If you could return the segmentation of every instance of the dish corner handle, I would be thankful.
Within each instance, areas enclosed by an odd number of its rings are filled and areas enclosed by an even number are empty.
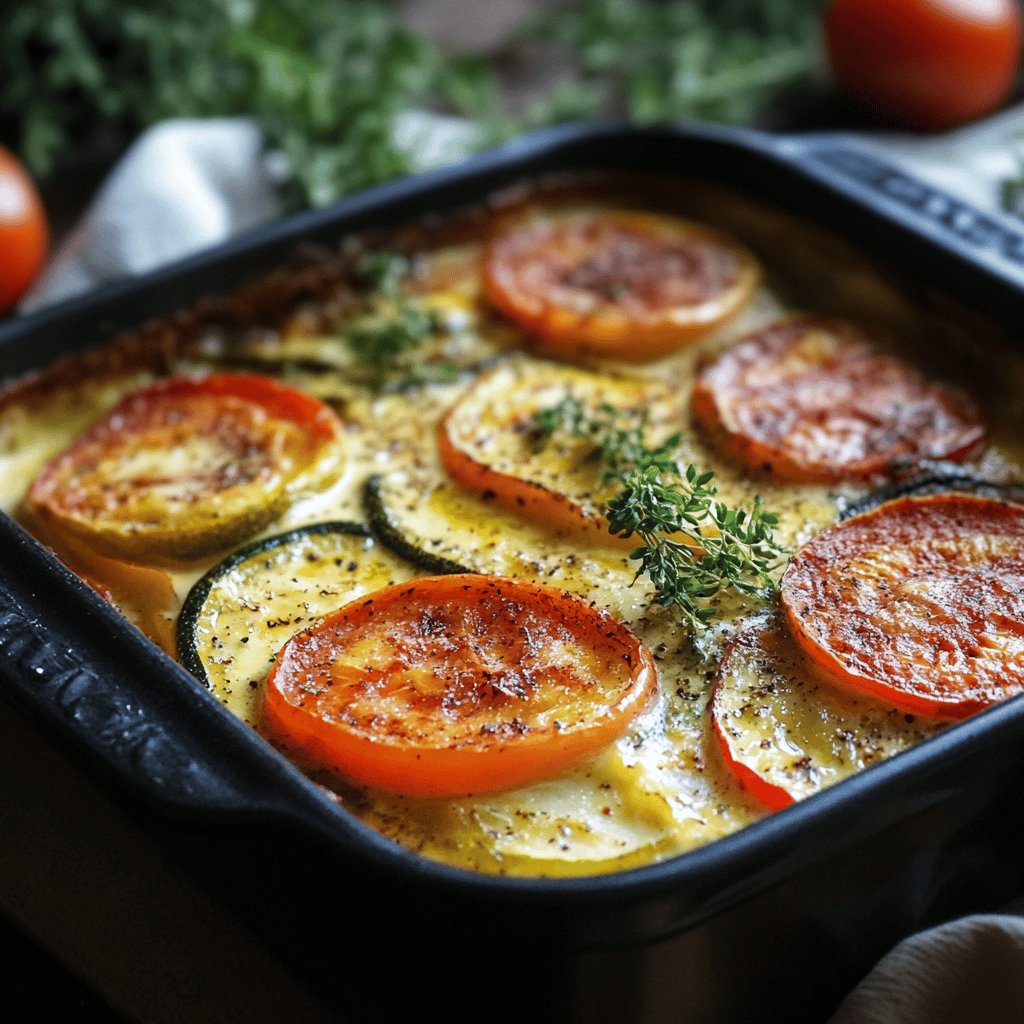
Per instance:
[[[984,211],[967,201],[915,175],[913,171],[848,135],[838,133],[775,137],[773,147],[777,155],[833,190],[846,194],[927,236],[934,241],[992,269],[1020,284],[1024,283],[1024,223],[1019,229],[1008,214]]]
[[[190,677],[126,623],[119,614],[25,534],[12,520],[0,515],[0,541],[6,542],[7,561],[0,576],[0,685],[6,698],[29,712],[69,755],[86,763],[141,805],[167,813],[220,820],[255,814],[324,827],[325,816],[315,789],[282,759],[273,757],[249,727],[225,714],[212,696],[199,691]]]

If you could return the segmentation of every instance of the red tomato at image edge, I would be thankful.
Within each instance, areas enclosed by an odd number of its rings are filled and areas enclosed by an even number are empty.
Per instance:
[[[1017,0],[831,0],[824,12],[825,35],[831,66],[838,84],[844,91],[894,124],[910,128],[942,129],[991,112],[1006,98],[1014,82],[1020,58],[1022,34],[1021,13]]]
[[[42,266],[48,246],[48,230],[44,208],[34,184],[18,160],[8,151],[0,147],[0,314],[10,310],[33,282]]]

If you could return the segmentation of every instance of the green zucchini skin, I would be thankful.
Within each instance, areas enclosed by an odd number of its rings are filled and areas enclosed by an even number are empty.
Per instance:
[[[427,551],[404,533],[389,512],[383,496],[383,476],[375,473],[366,480],[363,496],[364,509],[371,532],[385,547],[430,574],[442,575],[468,573],[476,571],[445,557]]]
[[[924,472],[882,487],[852,502],[845,502],[840,499],[840,520],[844,520],[874,509],[885,503],[902,497],[932,495],[942,493],[966,493],[1020,504],[1024,503],[1024,485],[998,483],[978,477],[968,469],[958,465],[936,464]]]
[[[186,597],[178,618],[176,638],[179,660],[196,678],[241,717],[253,721],[259,670],[264,672],[281,645],[316,618],[373,589],[417,575],[415,570],[376,542],[365,524],[334,520],[305,526],[255,541],[236,550],[196,582]],[[220,666],[212,674],[208,662]]]
[[[646,584],[630,589],[636,570],[624,546],[580,545],[578,536],[549,531],[544,523],[535,523],[470,492],[447,478],[440,466],[428,466],[374,477],[364,492],[365,513],[376,536],[401,557],[414,561],[427,573],[471,572],[524,579],[556,586],[615,609],[626,622],[650,587]]]

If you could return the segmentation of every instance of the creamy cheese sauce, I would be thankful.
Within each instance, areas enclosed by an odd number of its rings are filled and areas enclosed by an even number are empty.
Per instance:
[[[433,551],[478,571],[523,576],[585,595],[629,625],[651,650],[659,668],[660,698],[615,745],[563,776],[510,792],[457,799],[420,799],[355,789],[321,771],[313,773],[352,813],[408,848],[454,865],[490,872],[547,875],[605,872],[657,861],[732,832],[767,813],[725,770],[710,736],[707,709],[713,676],[726,642],[764,610],[753,599],[721,599],[718,620],[700,637],[691,636],[676,614],[652,604],[651,584],[636,579],[626,549],[601,541],[560,536],[468,493],[444,477],[434,436],[441,417],[476,378],[471,372],[457,382],[380,395],[352,380],[351,361],[336,337],[315,334],[297,317],[289,328],[232,341],[215,340],[182,353],[174,369],[182,372],[234,365],[238,358],[334,404],[345,422],[346,469],[330,487],[299,497],[263,536],[325,520],[363,520],[363,484],[370,474],[383,474],[385,500],[416,517],[417,527],[436,540]],[[766,252],[770,283],[739,316],[701,343],[656,363],[640,366],[590,363],[590,368],[654,379],[686,403],[698,361],[793,306],[793,294],[806,295],[805,308],[833,292],[842,296],[837,312],[869,313],[899,330],[917,315],[889,284],[826,235],[709,190],[707,220],[742,229]],[[0,509],[17,516],[26,490],[41,466],[123,396],[152,378],[146,373],[123,373],[98,380],[68,381],[19,400],[16,391],[0,409]],[[746,505],[757,495],[781,518],[776,537],[793,549],[836,520],[840,503],[864,492],[850,485],[784,485],[752,477],[716,453],[683,415],[679,424],[682,459],[715,471],[721,501]],[[463,242],[428,259],[443,287],[420,296],[446,317],[445,347],[469,365],[494,357],[533,358],[517,348],[517,333],[485,310],[474,266],[480,246]],[[209,673],[216,693],[232,712],[259,727],[260,680],[275,650],[288,638],[289,628],[268,630],[232,652],[242,633],[253,639],[254,627],[238,623],[217,640],[228,647]],[[982,477],[1008,480],[1019,476],[1016,416],[1008,394],[985,397],[997,440],[970,462]],[[804,757],[822,709],[811,700],[817,682],[774,713],[784,730],[793,730],[793,758]],[[343,585],[320,587],[309,573],[296,579],[294,602],[305,609],[303,625],[357,595]],[[175,600],[164,613],[170,625],[191,585],[227,552],[171,571]],[[871,758],[832,756],[819,784],[829,784],[892,750],[873,738]],[[1021,380],[1019,361],[996,348],[984,350],[996,378]],[[381,585],[401,577],[403,570],[386,551],[378,568]],[[940,347],[963,357],[981,343],[972,335],[959,350],[953,329]],[[893,750],[930,733],[905,729]],[[829,707],[826,715],[846,726],[857,716]],[[755,692],[754,665],[743,663],[744,685]]]

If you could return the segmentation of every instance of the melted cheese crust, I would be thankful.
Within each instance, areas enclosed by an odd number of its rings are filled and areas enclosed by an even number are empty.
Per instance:
[[[362,487],[370,474],[384,474],[391,501],[415,503],[420,521],[436,521],[437,551],[473,569],[527,577],[583,594],[631,627],[652,652],[659,668],[660,698],[613,747],[561,777],[502,794],[460,799],[421,799],[355,789],[322,772],[314,774],[353,814],[413,851],[461,867],[490,872],[535,875],[574,875],[621,870],[671,857],[739,829],[767,813],[723,767],[707,721],[711,686],[724,645],[762,610],[748,600],[722,600],[717,622],[701,637],[692,637],[673,614],[652,604],[651,585],[635,577],[627,552],[611,545],[553,534],[462,489],[447,478],[440,466],[434,434],[442,416],[477,378],[389,393],[378,393],[354,379],[344,346],[312,317],[296,315],[282,329],[263,327],[234,337],[210,336],[180,347],[170,361],[172,373],[226,369],[239,365],[274,375],[336,406],[346,425],[347,466],[343,476],[325,490],[291,506],[263,535],[325,520],[362,519]],[[920,338],[929,319],[864,262],[830,236],[710,187],[687,188],[691,215],[734,231],[763,255],[769,279],[742,313],[696,346],[640,368],[592,362],[589,368],[645,376],[686,402],[698,363],[746,332],[796,308],[832,303],[824,312],[874,317]],[[16,515],[29,484],[42,465],[102,413],[154,375],[141,369],[77,381],[58,373],[50,386],[10,394],[0,408],[0,508]],[[419,300],[443,313],[449,328],[444,344],[468,363],[506,357],[521,339],[484,305],[477,269],[483,245],[477,236],[427,252],[414,285]],[[711,448],[686,418],[672,427],[683,432],[682,458],[715,471],[721,500],[747,504],[757,495],[781,518],[776,536],[793,548],[836,520],[840,503],[864,492],[850,485],[787,485],[750,477]],[[985,395],[995,440],[970,462],[980,476],[1006,480],[1020,477],[1018,409],[1007,395]],[[269,654],[266,643],[236,662],[245,679],[218,665],[214,690],[235,715],[259,723],[259,691],[250,684]],[[978,360],[978,335],[958,331],[951,319],[917,351],[945,351],[939,372],[967,358]],[[817,707],[811,699],[789,703],[778,714],[783,727],[803,737],[816,729]],[[985,377],[1005,381],[1022,380],[1020,362],[994,347],[984,350]],[[218,557],[178,568],[171,576],[178,602]],[[862,766],[863,758],[834,758],[819,779],[823,786]],[[539,364],[519,349],[512,358],[527,367]],[[794,759],[805,756],[806,739],[791,744]],[[391,566],[381,566],[381,580],[395,577]],[[164,613],[170,622],[178,612],[174,603]],[[310,614],[328,611],[318,600]]]

